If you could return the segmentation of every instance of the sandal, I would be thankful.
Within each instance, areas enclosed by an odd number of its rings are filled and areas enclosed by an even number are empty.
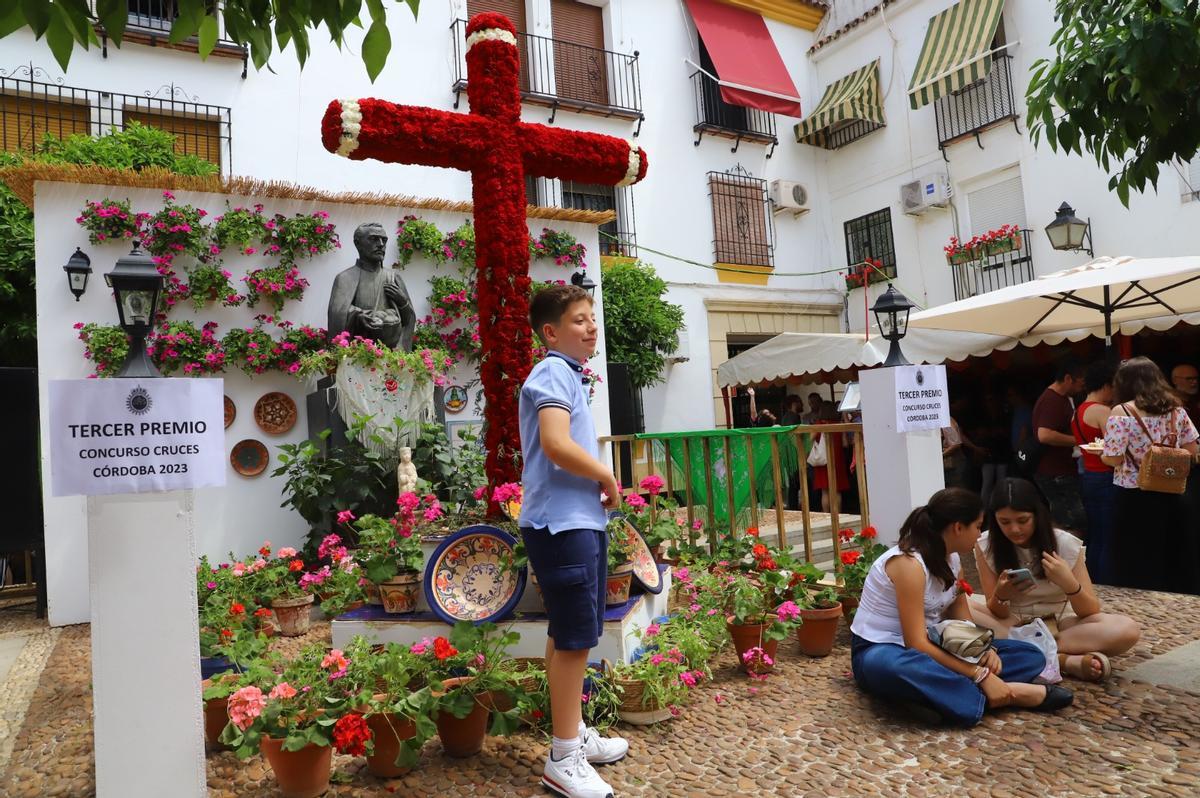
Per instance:
[[[1105,654],[1098,652],[1091,652],[1079,655],[1059,654],[1059,667],[1062,672],[1080,680],[1091,682],[1101,682],[1110,677],[1112,671],[1110,661]],[[1068,669],[1067,665],[1068,657],[1077,656],[1081,657],[1080,666],[1077,670]],[[1087,660],[1099,661],[1101,665],[1101,671],[1097,676]]]

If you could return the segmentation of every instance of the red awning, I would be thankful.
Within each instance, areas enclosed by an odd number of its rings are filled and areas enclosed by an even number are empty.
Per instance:
[[[799,94],[761,16],[742,9],[722,4],[716,0],[686,0],[695,24],[717,71],[722,99],[728,103],[798,118],[802,116]]]

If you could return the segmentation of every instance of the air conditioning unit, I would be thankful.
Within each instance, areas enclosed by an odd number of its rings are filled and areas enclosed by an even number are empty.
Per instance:
[[[770,182],[769,190],[770,198],[775,212],[790,210],[796,215],[808,212],[810,208],[808,190],[804,185],[797,182],[776,179]]]
[[[932,208],[943,208],[947,206],[952,195],[952,190],[945,172],[937,172],[925,176],[918,180],[901,185],[901,202],[903,213],[911,215],[920,215]]]
[[[682,327],[678,334],[678,345],[675,350],[664,355],[664,359],[669,362],[686,362],[690,360],[690,341],[687,329]]]

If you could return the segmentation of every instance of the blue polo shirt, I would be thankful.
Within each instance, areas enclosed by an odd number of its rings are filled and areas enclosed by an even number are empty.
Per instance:
[[[568,356],[552,351],[546,358],[534,366],[521,389],[519,400],[519,420],[523,459],[523,497],[519,525],[523,527],[548,528],[551,534],[574,529],[605,530],[607,517],[600,500],[600,488],[596,481],[574,475],[551,462],[541,447],[538,412],[545,407],[561,407],[570,413],[570,437],[593,457],[599,459],[599,448],[588,398],[588,388],[583,384],[582,365]]]

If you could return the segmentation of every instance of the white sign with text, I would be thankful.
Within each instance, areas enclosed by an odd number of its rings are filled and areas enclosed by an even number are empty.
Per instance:
[[[950,426],[949,401],[945,369],[944,365],[921,365],[917,366],[903,366],[895,368],[896,402],[896,432],[939,429]]]
[[[52,496],[155,492],[226,485],[224,441],[223,380],[176,378],[144,379],[109,379],[50,380],[48,384]]]

